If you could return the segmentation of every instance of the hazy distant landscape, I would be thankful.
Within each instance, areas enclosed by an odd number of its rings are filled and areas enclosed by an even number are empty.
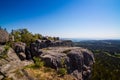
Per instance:
[[[83,39],[82,41],[74,42],[75,46],[86,48],[90,50],[94,53],[95,59],[96,61],[93,67],[93,75],[91,79],[92,80],[103,80],[101,79],[106,80],[119,80],[120,78],[119,79],[120,73],[119,75],[120,71],[120,40],[86,40],[84,41]]]
[[[98,52],[96,51],[100,52],[98,51],[104,52],[108,52],[113,55],[118,54],[120,54],[120,47],[119,49],[120,45],[120,40],[81,40],[83,41],[75,42],[76,47],[77,46],[79,46],[90,49],[90,50]]]

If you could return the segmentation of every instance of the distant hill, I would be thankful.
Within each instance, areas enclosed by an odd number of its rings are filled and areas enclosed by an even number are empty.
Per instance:
[[[107,52],[113,55],[118,54],[120,54],[120,40],[86,40],[88,41],[83,41],[75,42],[75,45],[81,47],[87,48],[93,51],[94,52],[98,51],[103,52]]]

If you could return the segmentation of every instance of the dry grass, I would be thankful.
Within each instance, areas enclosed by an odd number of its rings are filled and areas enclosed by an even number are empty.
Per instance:
[[[24,76],[21,72],[21,71],[17,69],[18,70],[14,71],[16,77],[18,78],[22,78]]]
[[[61,77],[62,76],[58,75],[56,70],[50,68],[44,67],[38,69],[30,68],[25,68],[26,71],[28,71],[26,72],[30,74],[28,75],[38,80],[75,80],[75,78],[73,76],[69,75],[65,75]]]

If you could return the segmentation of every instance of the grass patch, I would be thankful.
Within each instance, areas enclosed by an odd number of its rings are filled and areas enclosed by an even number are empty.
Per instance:
[[[57,76],[57,74],[55,70],[51,68],[46,67],[43,67],[39,68],[35,69],[37,68],[26,68],[25,71],[28,71],[26,72],[30,74],[28,75],[34,78],[37,78],[37,80],[53,80],[53,77],[56,76]],[[56,78],[56,80],[57,80],[57,79]]]
[[[57,72],[60,76],[63,76],[67,74],[67,72],[66,68],[59,68]]]
[[[39,67],[34,64],[32,64],[25,66],[24,69],[29,69],[27,68],[32,69],[40,69],[42,67]]]
[[[45,74],[46,72],[50,72],[53,71],[51,68],[47,67],[45,68],[44,69]]]
[[[21,70],[16,69],[18,70],[14,71],[16,77],[18,78],[22,78],[24,75],[19,71]]]
[[[30,66],[27,66],[26,69],[24,69],[29,75],[30,76],[34,78],[34,79],[41,80],[74,80],[76,79],[72,76],[68,74],[67,75],[67,71],[66,68],[61,68],[57,71],[54,69],[47,67],[44,66],[40,68],[35,69],[37,68],[31,68],[31,64]]]
[[[44,66],[45,64],[39,57],[35,57],[33,58],[34,62],[34,67],[39,68]]]
[[[24,69],[28,68],[37,69],[44,67],[45,64],[44,61],[43,61],[38,57],[34,57],[33,60],[34,60],[34,64],[31,64],[24,67]]]

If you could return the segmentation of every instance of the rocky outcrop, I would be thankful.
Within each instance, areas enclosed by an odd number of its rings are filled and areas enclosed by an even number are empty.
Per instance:
[[[40,39],[37,40],[34,42],[29,45],[31,46],[26,46],[26,44],[22,42],[16,42],[13,44],[13,48],[17,54],[20,58],[22,60],[27,59],[28,60],[33,59],[34,56],[38,57],[39,56],[43,53],[40,51],[40,49],[49,47],[64,46],[69,46],[69,47],[73,46],[73,42],[69,40],[61,41],[63,40],[59,40],[53,41],[45,39],[47,40],[38,40]]]
[[[5,59],[0,60],[0,77],[3,78],[7,76],[7,77],[11,77],[15,80],[19,80],[19,79],[15,77],[15,75],[14,70],[15,72],[18,68],[20,72],[20,73],[25,74],[23,73],[25,72],[20,70],[26,65],[33,63],[34,62],[28,61],[31,59],[35,56],[41,58],[45,63],[45,65],[54,69],[59,70],[61,68],[65,68],[67,70],[68,74],[70,74],[76,78],[76,80],[88,80],[90,75],[91,75],[91,68],[94,62],[94,58],[93,53],[86,49],[85,49],[78,47],[64,47],[66,46],[58,47],[50,47],[42,48],[38,46],[41,44],[36,44],[32,43],[30,47],[27,47],[24,43],[20,42],[19,43],[15,43],[14,45],[15,53],[14,50],[10,48],[7,54],[7,58]],[[43,42],[39,41],[35,43],[41,43]],[[1,48],[1,51],[4,50],[2,46]],[[21,58],[20,56],[24,57],[26,59]],[[24,80],[28,80],[26,78],[25,76]],[[47,43],[49,43],[48,41]],[[28,72],[27,74],[29,74]],[[21,54],[22,53],[24,54]]]
[[[88,80],[91,73],[91,66],[92,66],[94,62],[94,58],[93,53],[86,49],[85,49],[78,47],[73,47],[74,45],[72,41],[70,40],[61,40],[57,37],[51,38],[53,37],[44,37],[42,38],[44,39],[40,40],[42,36],[38,34],[39,35],[35,35],[29,34],[32,36],[38,37],[39,36],[40,38],[34,42],[33,42],[29,44],[27,42],[31,42],[33,37],[28,41],[25,41],[26,43],[20,42],[14,42],[16,41],[16,37],[11,34],[9,35],[6,30],[0,29],[0,80],[4,80],[6,78],[11,78],[14,80],[38,80],[37,77],[43,73],[39,73],[39,70],[38,72],[39,74],[39,75],[35,75],[36,79],[28,75],[31,74],[24,69],[27,67],[24,66],[29,65],[27,68],[31,68],[30,71],[33,67],[33,69],[38,68],[38,66],[39,64],[43,66],[39,68],[44,69],[46,68],[45,72],[43,69],[43,71],[45,73],[51,69],[47,68],[50,67],[53,68],[55,73],[53,74],[57,74],[57,71],[60,72],[60,69],[63,73],[62,75],[66,74],[66,71],[68,74],[66,75],[72,76],[76,78],[76,80]],[[29,33],[25,28],[25,32],[24,30],[20,30],[20,34],[19,35],[22,36],[21,34],[24,33]],[[10,45],[9,47],[5,45],[4,44],[9,41]],[[57,75],[56,76],[62,78],[60,73],[59,76]],[[53,79],[54,77],[54,75],[50,75],[52,76]],[[20,41],[24,41],[25,40],[18,40]],[[33,57],[37,57],[38,58],[33,58]],[[44,65],[43,67],[44,63],[45,62],[45,67]],[[26,35],[26,36],[30,36],[28,35]],[[11,45],[12,47],[12,48],[10,47]],[[31,46],[26,46],[29,45]],[[24,36],[25,38],[25,34]],[[22,39],[22,37],[20,38]],[[39,59],[40,57],[40,61]],[[34,63],[35,61],[35,65]],[[48,67],[46,67],[47,65]],[[36,69],[38,70],[40,69]],[[33,74],[35,74],[34,72]],[[19,30],[18,31],[19,33]],[[15,34],[16,36],[16,33]]]
[[[19,72],[16,72],[20,70],[25,66],[31,64],[33,64],[33,61],[26,61],[28,60],[21,61],[12,48],[8,48],[10,49],[5,53],[4,52],[5,58],[3,55],[2,59],[0,56],[0,80],[4,80],[4,78],[9,77],[7,78],[12,78],[12,80],[29,80],[25,78],[27,77],[24,77],[24,74],[23,77],[24,78],[20,79],[15,75]]]
[[[86,49],[85,49],[78,47],[70,47],[74,45],[73,44],[71,41],[59,41],[61,40],[57,41],[43,40],[36,40],[36,41],[30,44],[30,46],[26,46],[25,43],[19,42],[15,43],[14,45],[14,49],[16,53],[20,59],[21,60],[25,60],[25,59],[29,60],[33,59],[34,56],[37,57],[41,58],[46,64],[46,66],[53,68],[57,70],[60,68],[65,68],[67,70],[68,74],[70,74],[74,76],[78,80],[85,80],[89,79],[89,78],[91,74],[91,68],[94,62],[94,58],[93,53]]]
[[[81,48],[77,47],[51,47],[43,49],[42,50],[43,53],[39,56],[43,59],[44,62],[45,60],[46,65],[51,67],[55,69],[62,68],[63,68],[63,67],[67,69],[68,73],[73,75],[79,80],[84,80],[88,79],[91,73],[91,66],[93,65],[94,61],[93,53],[86,49]]]
[[[30,48],[29,49],[31,53],[31,55],[33,58],[34,56],[40,56],[42,52],[39,50],[43,48],[46,48],[46,47],[56,47],[56,46],[69,46],[69,47],[74,46],[72,41],[69,40],[63,41],[62,40],[52,41],[51,40],[36,40],[36,41],[30,44]],[[28,52],[27,49],[26,52]],[[27,54],[29,54],[27,53]]]
[[[3,44],[9,41],[9,36],[8,32],[2,29],[0,29],[0,44]]]
[[[47,48],[45,47],[50,47],[61,46],[65,46],[70,47],[74,46],[73,42],[70,40],[59,40],[55,41],[47,40],[38,40],[40,39],[37,40],[33,43],[31,44],[34,44],[38,49]]]

